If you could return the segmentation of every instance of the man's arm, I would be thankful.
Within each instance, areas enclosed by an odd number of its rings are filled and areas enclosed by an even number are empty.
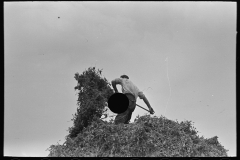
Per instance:
[[[150,110],[151,107],[152,108],[147,98],[144,96],[143,100]]]
[[[148,100],[145,95],[144,95],[141,91],[139,95],[140,99],[144,99],[143,100],[148,107],[150,111],[151,114],[155,113],[154,112],[154,111],[151,106]]]
[[[118,91],[116,85],[117,84],[115,80],[112,80],[111,82],[114,90],[116,94],[117,92],[118,94]]]

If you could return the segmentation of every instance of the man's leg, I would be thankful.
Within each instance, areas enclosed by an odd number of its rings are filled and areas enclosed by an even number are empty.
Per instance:
[[[129,105],[128,109],[129,111],[127,119],[127,123],[126,121],[127,124],[130,122],[133,111],[135,110],[136,104],[135,96],[133,94],[127,93],[126,96],[128,97],[129,101]]]
[[[114,122],[115,124],[126,123],[127,118],[128,120],[128,115],[129,111],[128,108],[126,111],[122,113],[117,115],[115,118]]]
[[[114,123],[117,124],[122,123],[127,124],[129,123],[131,119],[132,113],[134,110],[136,106],[135,96],[129,93],[127,93],[126,96],[127,96],[129,100],[129,104],[128,108],[124,113],[118,114],[115,118],[115,119]]]
[[[131,119],[132,113],[134,112],[129,111],[126,119],[125,124],[129,124],[129,123]]]
[[[129,101],[129,106],[128,107],[132,113],[135,109],[136,105],[135,95],[134,97],[134,95],[130,93],[128,93],[124,94],[128,97]]]

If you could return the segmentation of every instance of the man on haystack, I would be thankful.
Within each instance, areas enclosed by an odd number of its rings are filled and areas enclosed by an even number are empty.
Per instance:
[[[136,86],[130,81],[128,76],[127,75],[123,75],[119,77],[121,78],[117,78],[111,81],[114,91],[115,89],[115,93],[119,93],[116,87],[116,84],[120,84],[122,87],[122,93],[126,95],[127,96],[129,100],[129,104],[128,109],[124,112],[116,116],[115,119],[114,123],[117,124],[121,123],[128,124],[130,121],[132,114],[135,109],[136,105],[136,101],[138,97],[143,100],[148,107],[151,114],[154,114],[154,111],[151,106],[149,102],[143,93],[143,92],[140,91],[137,86]]]

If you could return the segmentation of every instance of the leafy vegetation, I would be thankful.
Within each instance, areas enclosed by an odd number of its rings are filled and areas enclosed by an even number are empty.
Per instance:
[[[106,113],[106,108],[104,108],[104,104],[109,96],[113,93],[108,82],[105,78],[102,79],[99,74],[99,70],[96,72],[94,68],[90,68],[81,75],[75,73],[75,78],[79,84],[75,89],[80,90],[78,101],[79,107],[73,119],[74,126],[69,129],[69,135],[66,136],[66,141],[62,144],[52,145],[48,148],[49,152],[49,157],[134,157],[203,157],[207,156],[212,157],[227,157],[227,151],[218,141],[217,136],[207,139],[203,137],[199,137],[196,130],[193,126],[193,122],[189,121],[180,122],[170,120],[162,116],[161,117],[146,115],[140,117],[136,117],[133,123],[115,125],[112,118],[110,121],[103,121],[100,117]]]
[[[110,83],[105,79],[107,78],[102,78],[101,75],[102,70],[95,70],[95,67],[91,68],[91,67],[80,75],[76,73],[74,78],[77,80],[78,84],[75,88],[75,90],[79,90],[77,103],[79,107],[78,108],[72,120],[74,125],[72,125],[74,126],[69,128],[69,133],[68,137],[72,138],[76,137],[78,133],[82,131],[84,127],[86,127],[91,123],[93,118],[96,117],[100,118],[102,115],[106,115],[107,113],[106,114],[107,109],[105,108],[105,104],[107,100],[113,93],[112,89],[110,87]]]

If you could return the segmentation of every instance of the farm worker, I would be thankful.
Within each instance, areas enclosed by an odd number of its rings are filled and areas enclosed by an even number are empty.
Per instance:
[[[128,108],[125,112],[122,113],[117,115],[114,122],[116,124],[122,123],[127,124],[129,123],[132,115],[132,113],[135,109],[136,105],[136,101],[138,97],[143,100],[148,107],[151,114],[154,114],[154,111],[151,106],[149,102],[145,96],[142,91],[139,90],[137,86],[132,83],[127,75],[123,75],[119,77],[121,78],[117,78],[111,81],[113,88],[115,91],[115,93],[119,93],[116,87],[116,84],[120,84],[122,87],[122,93],[126,95],[130,101]]]

